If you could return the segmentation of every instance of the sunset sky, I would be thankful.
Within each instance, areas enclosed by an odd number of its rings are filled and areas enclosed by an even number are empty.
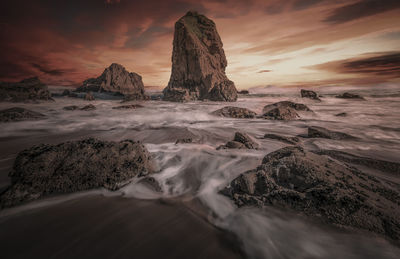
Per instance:
[[[148,0],[144,1],[128,0],[16,0],[2,1],[0,14],[0,81],[14,81],[37,74],[44,82],[53,85],[78,85],[86,78],[100,75],[103,70],[113,62],[123,64],[128,70],[141,74],[145,85],[163,87],[167,85],[170,75],[173,32],[174,23],[190,9],[204,14],[215,22],[222,39],[228,62],[227,75],[241,89],[257,86],[275,85],[282,86],[317,86],[349,84],[354,85],[376,84],[388,82],[400,83],[400,0],[222,0]]]

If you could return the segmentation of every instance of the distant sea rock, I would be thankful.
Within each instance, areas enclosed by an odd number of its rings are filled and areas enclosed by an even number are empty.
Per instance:
[[[309,98],[315,100],[321,101],[321,99],[319,98],[317,93],[313,91],[309,90],[301,89],[301,97],[304,98]]]
[[[153,172],[154,166],[151,156],[147,150],[141,143],[129,140],[114,142],[103,141],[91,138],[83,140],[67,142],[56,145],[48,145],[44,144],[30,148],[19,153],[14,163],[13,169],[9,175],[12,179],[12,184],[0,197],[0,204],[2,208],[9,207],[51,195],[71,193],[76,192],[103,187],[109,190],[116,190],[130,182],[132,178],[145,176]]]
[[[17,107],[13,107],[15,108],[4,109],[6,110],[0,110],[0,122],[12,122],[17,121],[34,120],[46,118],[44,117],[46,116],[40,113],[23,108]]]
[[[213,112],[212,113],[213,115],[225,117],[238,118],[255,118],[256,115],[258,115],[254,112],[246,108],[237,107],[231,106],[227,106]]]
[[[285,147],[265,156],[260,166],[253,170],[245,172],[231,182],[221,193],[229,197],[239,206],[272,206],[284,209],[290,209],[321,220],[321,221],[339,226],[363,229],[386,236],[394,240],[400,240],[400,192],[395,188],[389,186],[377,178],[366,174],[351,166],[337,162],[329,157],[308,152],[299,147]]]
[[[365,100],[365,98],[360,95],[346,92],[340,95],[337,95],[336,98],[346,99],[350,99]]]
[[[132,72],[128,72],[123,66],[119,64],[114,63],[104,70],[104,71],[99,77],[95,78],[90,78],[84,81],[82,85],[75,90],[78,92],[107,92],[125,95],[135,95],[139,99],[145,99],[144,91],[144,87],[141,76],[137,74]]]
[[[172,65],[172,72],[168,86],[163,91],[164,95],[163,99],[167,101],[175,101],[179,102],[197,100],[226,101],[236,101],[237,97],[237,91],[234,83],[227,78],[225,71],[227,64],[222,42],[218,33],[214,22],[206,17],[195,12],[189,12],[175,23],[175,31],[173,44]]]
[[[248,95],[249,93],[249,91],[247,90],[242,90],[237,92],[239,93],[237,94]]]
[[[53,100],[47,86],[40,81],[38,77],[33,77],[31,78],[25,79],[21,81],[16,83],[6,82],[0,82],[0,101],[22,102],[53,101]]]

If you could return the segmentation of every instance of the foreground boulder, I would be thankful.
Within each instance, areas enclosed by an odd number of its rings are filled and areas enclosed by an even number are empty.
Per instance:
[[[95,78],[90,78],[84,81],[82,86],[76,89],[76,91],[81,92],[106,92],[127,95],[135,96],[136,99],[145,99],[144,91],[144,87],[141,76],[137,74],[132,72],[128,72],[123,66],[119,64],[114,63],[104,70],[104,71],[99,77]]]
[[[212,113],[213,115],[225,117],[236,118],[255,118],[256,115],[258,115],[254,112],[248,109],[244,108],[229,106],[227,106],[213,112]]]
[[[40,81],[38,77],[31,78],[25,79],[17,83],[0,82],[0,101],[22,102],[33,101],[46,101],[53,100],[47,86]]]
[[[364,97],[361,96],[361,95],[349,93],[347,92],[344,93],[340,95],[337,95],[336,98],[348,99],[352,99],[365,100]]]
[[[12,122],[17,121],[34,120],[46,118],[44,117],[46,116],[40,113],[23,108],[18,107],[14,107],[12,108],[7,109],[3,110],[0,110],[0,122]]]
[[[70,193],[103,187],[110,190],[115,190],[126,184],[133,178],[147,175],[153,171],[153,162],[150,155],[145,147],[141,143],[128,140],[117,142],[108,142],[91,138],[86,140],[68,142],[56,145],[39,145],[23,151],[19,153],[14,163],[13,169],[9,175],[12,180],[11,186],[0,197],[0,204],[2,208],[16,205],[50,195]]]
[[[321,101],[316,92],[309,90],[301,89],[301,97],[304,98],[309,98],[315,100]]]
[[[306,105],[289,101],[282,101],[276,103],[264,106],[263,110],[263,114],[262,117],[266,119],[275,120],[292,120],[296,119],[300,117],[297,111],[302,111],[311,112],[311,108],[310,110]]]
[[[308,127],[308,137],[311,138],[324,138],[338,140],[352,139],[356,139],[357,138],[353,136],[348,134],[336,131],[332,131],[325,128],[316,126],[311,126],[313,127]]]
[[[176,22],[173,44],[172,65],[172,70],[170,80],[167,87],[163,91],[164,95],[163,99],[167,101],[176,101],[180,102],[185,101],[200,100],[223,101],[236,101],[237,97],[237,91],[233,82],[228,79],[225,73],[227,62],[223,48],[223,44],[217,31],[215,23],[206,17],[195,12],[189,12]]]
[[[234,137],[233,141],[229,141],[224,145],[219,146],[217,149],[217,150],[224,149],[256,149],[259,147],[258,143],[255,142],[252,137],[251,138],[248,134],[241,132],[236,132]]]
[[[245,172],[231,182],[229,186],[221,192],[228,196],[239,206],[272,206],[285,209],[290,209],[335,225],[363,229],[380,234],[395,240],[400,240],[400,208],[399,204],[400,192],[374,177],[363,173],[353,167],[341,164],[325,156],[308,152],[299,147],[286,147],[266,155],[262,163],[257,169]]]

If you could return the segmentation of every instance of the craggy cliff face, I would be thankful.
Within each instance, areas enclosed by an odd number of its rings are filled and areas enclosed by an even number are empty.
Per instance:
[[[195,12],[188,12],[185,16],[180,19],[175,25],[172,60],[172,72],[168,86],[164,90],[164,99],[170,101],[207,100],[218,101],[236,101],[237,97],[237,91],[233,82],[228,79],[225,73],[227,62],[223,48],[223,44],[217,31],[215,23],[206,17]]]

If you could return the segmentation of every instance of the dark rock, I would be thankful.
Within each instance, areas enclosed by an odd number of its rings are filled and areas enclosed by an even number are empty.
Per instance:
[[[336,98],[350,99],[354,99],[365,100],[364,97],[361,96],[357,94],[354,94],[346,92],[341,95],[337,95]]]
[[[248,95],[249,93],[249,91],[247,90],[242,90],[237,92],[239,93],[237,94]]]
[[[288,144],[296,145],[301,140],[297,137],[293,137],[285,136],[274,134],[266,134],[265,133],[264,138],[277,140]]]
[[[90,92],[89,92],[85,94],[84,99],[84,100],[91,101],[95,100],[95,99],[92,93]]]
[[[42,114],[37,112],[18,107],[14,107],[12,108],[7,109],[3,110],[0,110],[0,122],[11,122],[16,121],[33,120],[42,119],[46,116]]]
[[[311,112],[311,108],[310,110],[306,105],[289,101],[281,101],[279,102],[264,106],[263,111],[264,114],[273,109],[278,108],[289,108],[293,109],[297,111],[306,111]]]
[[[254,118],[256,115],[256,113],[248,109],[244,108],[229,106],[227,106],[213,112],[212,113],[213,115],[226,117],[237,118]]]
[[[62,96],[69,96],[71,93],[71,91],[67,89],[65,89],[62,94]]]
[[[172,64],[172,70],[170,80],[168,85],[163,91],[164,95],[163,99],[169,101],[176,101],[180,102],[185,101],[200,100],[223,101],[236,101],[237,97],[237,91],[233,82],[228,79],[225,73],[227,62],[220,37],[216,29],[215,23],[206,17],[195,12],[189,12],[176,22],[173,45]]]
[[[144,106],[137,104],[134,104],[130,105],[124,105],[113,107],[111,108],[114,109],[120,109],[118,110],[125,109],[134,109],[141,108]]]
[[[144,99],[144,87],[141,76],[137,74],[132,72],[128,72],[123,66],[119,64],[114,63],[104,70],[104,72],[99,77],[95,78],[91,78],[84,81],[82,86],[76,89],[79,92],[107,92],[120,94],[125,95],[130,95],[135,96],[139,99]]]
[[[263,118],[273,120],[293,120],[299,118],[299,116],[295,110],[295,109],[288,107],[277,107],[279,108],[274,108],[268,111],[262,115]]]
[[[73,92],[71,92],[68,96],[68,97],[77,98],[78,96],[78,94]]]
[[[81,108],[80,110],[86,111],[95,110],[96,108],[94,105],[90,104],[88,105],[87,105]]]
[[[308,127],[308,137],[311,138],[324,138],[338,140],[352,139],[356,139],[357,138],[353,136],[345,133],[334,131],[332,131],[322,127],[312,126],[313,127]]]
[[[75,105],[70,105],[72,106],[67,106],[63,107],[64,110],[73,111],[74,110],[78,110],[79,108],[79,107]]]
[[[256,149],[260,146],[253,140],[254,139],[247,134],[242,132],[236,132],[233,141],[228,142],[224,145],[219,146],[217,149],[217,150],[224,149]]]
[[[193,141],[193,139],[191,138],[184,138],[182,139],[177,139],[175,143],[175,144],[179,144],[192,143]]]
[[[48,89],[47,85],[44,84],[36,77],[25,79],[17,83],[4,82],[0,82],[0,101],[24,102],[31,101],[49,101],[49,100],[53,101],[51,94]]]
[[[348,114],[345,112],[341,113],[339,113],[334,116],[342,117],[346,117]]]
[[[257,169],[245,172],[231,182],[221,193],[228,196],[239,206],[272,206],[285,209],[290,209],[321,220],[327,223],[339,226],[363,229],[380,234],[395,240],[400,240],[400,195],[398,190],[390,187],[385,183],[352,167],[338,163],[328,157],[308,152],[299,147],[285,147],[265,156],[262,163]]]
[[[12,179],[12,185],[0,197],[0,203],[2,208],[14,206],[29,201],[35,200],[50,195],[70,193],[103,187],[110,190],[116,190],[128,183],[132,178],[144,176],[153,172],[153,162],[150,155],[145,147],[141,143],[128,140],[117,142],[108,142],[90,138],[85,140],[68,142],[56,145],[43,145],[35,146],[19,153],[14,163],[13,169],[9,175]]]
[[[301,97],[304,98],[309,98],[315,100],[321,101],[316,92],[309,90],[301,89]]]

